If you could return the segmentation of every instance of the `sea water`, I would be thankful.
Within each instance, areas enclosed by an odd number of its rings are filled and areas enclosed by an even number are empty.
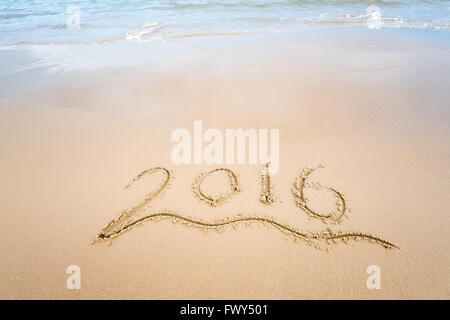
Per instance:
[[[147,42],[202,37],[228,37],[252,34],[284,32],[298,32],[309,30],[334,28],[399,28],[441,30],[448,30],[450,26],[450,1],[446,0],[279,0],[135,0],[128,1],[119,0],[1,0],[0,5],[0,46],[52,45],[63,44],[104,44],[121,41]],[[376,23],[371,25],[369,21],[376,19]]]

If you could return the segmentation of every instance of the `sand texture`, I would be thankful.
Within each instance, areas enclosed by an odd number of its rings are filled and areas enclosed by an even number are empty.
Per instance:
[[[89,49],[74,47],[67,51],[67,59],[84,56],[95,61],[112,49],[118,58],[137,53],[131,64],[90,69],[76,68],[69,72],[61,65],[45,66],[20,73],[4,74],[0,77],[0,243],[0,299],[121,299],[449,299],[450,121],[449,104],[450,62],[448,33],[396,31],[343,30],[279,35],[250,35],[231,38],[226,50],[213,50],[216,39],[189,39],[174,43],[112,44]],[[270,175],[262,164],[173,164],[171,157],[173,129],[186,128],[192,132],[195,120],[202,121],[205,130],[212,127],[222,132],[230,128],[279,129],[279,173]],[[69,290],[66,286],[68,265],[81,267],[81,290]],[[369,290],[366,285],[368,266],[379,265],[381,272],[381,289]],[[0,56],[24,64],[35,57],[19,46],[19,55],[4,49]]]

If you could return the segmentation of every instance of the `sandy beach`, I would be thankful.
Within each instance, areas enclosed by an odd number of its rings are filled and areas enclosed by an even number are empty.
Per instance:
[[[449,267],[450,115],[449,111],[450,49],[449,35],[446,31],[353,29],[294,33],[209,37],[145,43],[118,43],[90,46],[20,46],[0,50],[0,211],[3,217],[0,226],[0,299],[449,299]],[[279,129],[279,170],[272,178],[275,201],[269,206],[261,203],[261,164],[173,164],[171,133],[181,127],[193,132],[194,121],[223,132],[229,129]],[[125,209],[133,207],[162,182],[160,173],[141,180],[128,189],[123,188],[141,171],[159,166],[169,169],[174,178],[170,186],[138,216],[169,210],[198,220],[213,221],[242,214],[271,217],[305,232],[337,231],[369,233],[397,245],[391,250],[366,240],[324,245],[322,251],[262,224],[231,226],[220,232],[204,231],[168,221],[148,222],[112,240],[89,244],[108,222]],[[310,178],[343,193],[350,210],[341,224],[323,223],[296,206],[291,189],[303,168],[324,166]],[[241,190],[222,206],[212,207],[196,198],[191,186],[198,174],[223,166],[238,174]],[[326,191],[307,191],[312,206],[320,212],[333,205],[333,199]],[[81,290],[69,290],[66,285],[68,265],[81,267]],[[366,284],[369,265],[380,266],[382,288],[370,291]],[[229,180],[217,177],[203,186],[209,192],[227,192]],[[39,67],[26,69],[32,63]]]

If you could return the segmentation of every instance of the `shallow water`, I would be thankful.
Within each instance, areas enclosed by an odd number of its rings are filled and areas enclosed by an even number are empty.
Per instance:
[[[5,0],[0,2],[0,46],[36,44],[103,44],[118,41],[159,41],[197,37],[215,36],[222,37],[256,33],[293,32],[319,29],[365,27],[431,29],[450,29],[450,1],[442,0],[413,0],[380,0],[376,1],[362,0],[233,0],[183,0],[175,1],[163,0],[147,1],[143,0],[125,1],[107,0],[103,1],[87,0],[45,1]]]

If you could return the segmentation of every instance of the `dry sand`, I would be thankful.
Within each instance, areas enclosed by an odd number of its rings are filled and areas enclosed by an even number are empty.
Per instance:
[[[0,208],[2,216],[0,227],[0,299],[102,299],[106,298],[157,299],[414,299],[449,299],[449,212],[450,204],[449,59],[448,34],[356,30],[258,37],[245,48],[236,46],[235,50],[206,50],[211,43],[180,42],[115,48],[129,58],[129,52],[144,51],[136,64],[147,61],[146,65],[63,72],[48,68],[1,76],[0,117]],[[240,213],[274,216],[277,220],[307,231],[321,231],[330,226],[309,217],[294,204],[290,188],[303,167],[322,164],[326,167],[315,174],[314,179],[343,192],[352,210],[341,225],[331,226],[334,230],[367,232],[391,241],[400,248],[391,250],[366,242],[332,245],[329,252],[317,250],[300,241],[294,242],[275,229],[253,226],[206,233],[165,221],[146,224],[115,239],[110,247],[106,243],[88,244],[102,227],[122,210],[139,202],[158,182],[157,177],[144,179],[126,191],[122,188],[142,170],[159,165],[171,169],[176,179],[162,198],[155,200],[144,215],[166,208],[203,220],[215,220]],[[280,170],[273,180],[278,201],[268,207],[260,203],[260,165],[225,165],[239,175],[242,191],[221,207],[211,208],[194,197],[191,186],[197,174],[224,165],[174,165],[171,160],[171,132],[179,127],[192,130],[193,120],[202,120],[205,128],[280,128]],[[81,268],[81,290],[68,290],[66,268],[73,263]],[[370,290],[366,287],[367,269],[371,264],[381,267],[381,290]],[[86,55],[93,60],[108,50],[102,47]]]

